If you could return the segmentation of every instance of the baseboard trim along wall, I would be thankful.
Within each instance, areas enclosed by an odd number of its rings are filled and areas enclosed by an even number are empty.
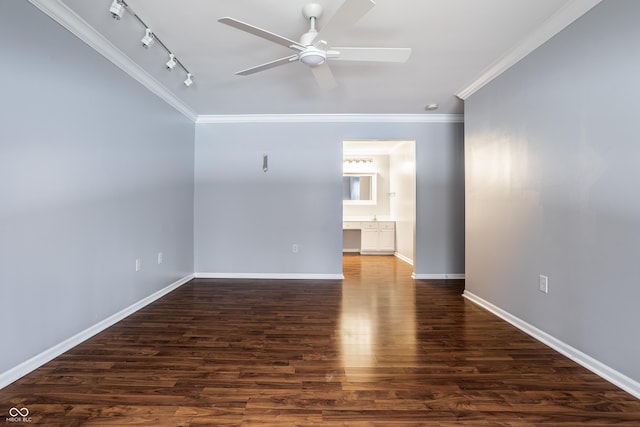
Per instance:
[[[0,374],[0,389],[5,387],[67,351],[97,334],[137,311],[181,286],[195,277],[193,275],[189,275],[152,294],[116,313],[86,329],[54,346],[16,366],[13,368]]]
[[[401,260],[408,264],[412,266],[414,265],[413,260],[408,257],[397,252],[395,252],[394,255]]]
[[[639,383],[588,355],[541,330],[504,310],[470,292],[465,290],[462,296],[499,317],[541,342],[555,350],[606,380],[619,387],[640,400],[640,383]]]
[[[412,276],[413,279],[420,280],[436,280],[457,279],[465,279],[465,274],[418,274],[414,273]]]
[[[195,274],[195,278],[212,279],[268,279],[291,280],[343,280],[345,275],[339,274],[320,274],[286,273],[208,273],[200,272]]]

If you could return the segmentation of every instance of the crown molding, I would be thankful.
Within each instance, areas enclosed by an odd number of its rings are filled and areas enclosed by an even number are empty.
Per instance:
[[[571,0],[550,17],[543,24],[530,34],[520,43],[511,49],[483,72],[472,82],[456,93],[456,96],[463,100],[465,100],[477,91],[521,60],[576,20],[595,6],[601,2],[601,0]]]
[[[163,85],[103,36],[84,20],[59,0],[29,0],[32,4],[79,38],[92,48],[166,102],[193,122],[197,120],[197,114]]]
[[[197,124],[226,123],[461,123],[465,120],[463,114],[248,114],[244,115],[199,115],[196,121]]]

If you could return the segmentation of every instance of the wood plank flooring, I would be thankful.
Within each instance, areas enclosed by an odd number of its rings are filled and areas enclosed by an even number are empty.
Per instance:
[[[344,426],[640,426],[640,401],[605,381],[461,297],[464,281],[415,281],[410,278],[411,267],[391,256],[344,256],[345,281],[194,280],[0,391],[0,415],[8,419],[10,408],[29,408],[30,425],[63,426],[303,426],[307,425]],[[27,425],[8,420],[5,425]]]

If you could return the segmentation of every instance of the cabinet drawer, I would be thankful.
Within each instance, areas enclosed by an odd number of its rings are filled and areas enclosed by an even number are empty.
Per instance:
[[[361,228],[361,224],[360,222],[352,221],[344,221],[343,224],[343,229],[359,229]]]
[[[378,228],[378,222],[363,222],[362,225],[362,229],[373,229],[377,230]]]
[[[382,230],[394,230],[395,228],[395,222],[379,222],[379,228]]]

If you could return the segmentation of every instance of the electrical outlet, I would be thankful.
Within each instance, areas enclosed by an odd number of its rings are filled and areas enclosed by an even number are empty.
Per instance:
[[[548,277],[543,275],[540,275],[539,280],[539,291],[544,293],[547,294],[548,294],[549,291],[548,286]]]
[[[292,252],[294,253],[298,253],[299,251],[299,245],[297,244],[293,244],[292,247]]]
[[[137,272],[141,270],[141,261],[140,259],[136,259],[135,262],[135,271]]]
[[[161,252],[160,251],[157,255],[157,262],[158,264],[162,264],[163,262],[163,253]]]

